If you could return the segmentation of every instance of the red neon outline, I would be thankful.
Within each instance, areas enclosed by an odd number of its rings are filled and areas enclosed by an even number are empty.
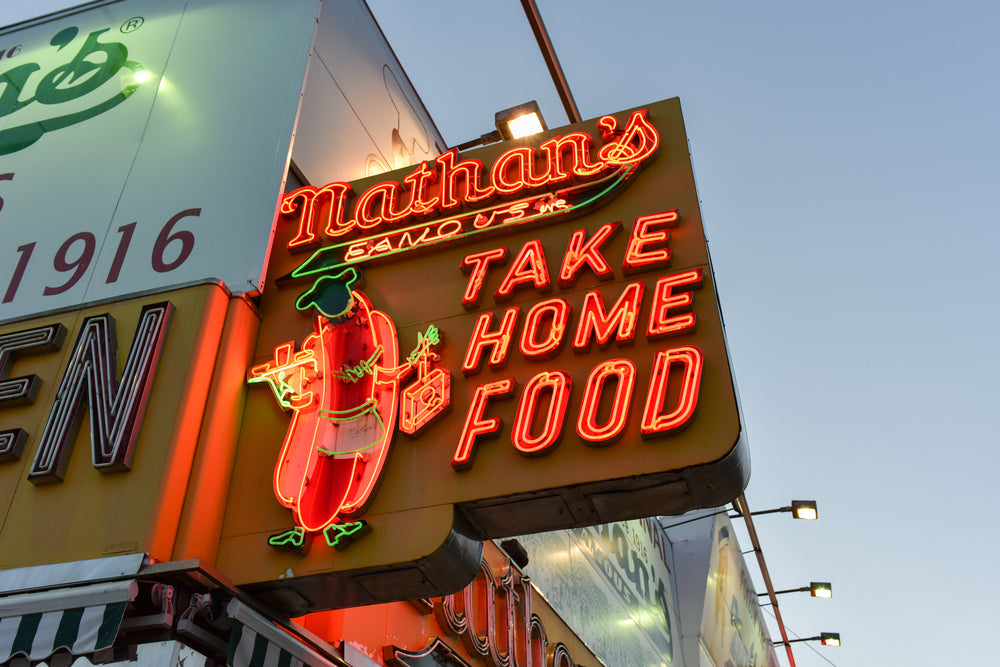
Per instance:
[[[598,280],[604,281],[614,278],[613,271],[610,265],[601,253],[601,247],[623,227],[621,221],[604,224],[587,240],[587,229],[580,229],[573,232],[567,245],[558,279],[558,285],[562,288],[569,288],[575,285],[584,266],[588,266],[594,273]]]
[[[317,200],[328,192],[331,198],[323,233],[332,237],[340,236],[356,228],[371,229],[385,223],[397,223],[407,218],[430,215],[436,211],[445,212],[499,195],[512,195],[525,190],[539,188],[578,178],[586,181],[622,167],[645,162],[659,151],[659,135],[647,119],[646,110],[633,112],[624,130],[617,130],[618,121],[610,115],[598,120],[605,143],[598,151],[599,158],[593,160],[593,138],[586,133],[576,132],[549,139],[537,148],[529,146],[519,146],[502,153],[489,168],[486,184],[482,182],[488,168],[480,161],[473,159],[458,161],[458,149],[452,149],[435,158],[433,165],[423,162],[402,179],[402,183],[387,181],[368,187],[354,202],[354,219],[345,220],[348,197],[353,194],[349,183],[331,182],[317,190],[314,186],[306,186],[283,196],[279,211],[287,218],[299,217],[297,234],[288,245],[289,250],[317,242],[317,225],[321,207]],[[404,207],[400,199],[404,190],[409,192],[409,200]],[[435,183],[439,184],[436,195],[431,192]],[[540,160],[544,160],[544,168],[539,167]]]
[[[472,465],[476,441],[479,437],[494,436],[498,435],[504,422],[498,417],[482,418],[488,401],[493,397],[504,398],[514,393],[514,378],[507,378],[497,381],[477,386],[472,397],[461,436],[451,463],[452,467],[457,470],[469,469]]]
[[[283,196],[279,209],[285,217],[299,216],[299,228],[288,249],[299,247],[316,242],[316,226],[320,208],[317,204],[318,195],[326,192],[331,194],[330,212],[323,232],[330,236],[343,235],[355,227],[370,229],[384,223],[395,223],[412,216],[417,217],[460,207],[464,204],[482,201],[498,194],[508,195],[565,181],[575,177],[587,179],[625,165],[639,164],[651,158],[659,149],[659,135],[647,119],[646,110],[632,113],[625,130],[617,130],[617,120],[609,115],[598,121],[605,144],[598,152],[599,159],[591,160],[593,139],[585,133],[576,132],[550,139],[539,146],[546,168],[538,169],[539,151],[530,146],[516,147],[501,154],[489,169],[489,184],[481,183],[486,167],[479,159],[457,161],[458,150],[452,149],[434,159],[434,168],[425,161],[403,178],[404,186],[394,180],[373,185],[361,194],[354,205],[354,220],[344,221],[347,199],[353,193],[348,183],[338,182],[329,183],[318,190],[313,186],[306,186]],[[405,188],[410,192],[409,202],[402,208],[398,197]],[[432,195],[429,188],[436,182],[440,183],[437,195]],[[375,198],[380,198],[377,214],[370,209]],[[459,181],[465,181],[460,195]]]
[[[553,181],[550,169],[541,174],[536,173],[536,160],[537,152],[535,148],[530,146],[521,146],[506,151],[497,158],[492,166],[490,175],[491,183],[499,194],[514,194],[524,190],[543,186]],[[514,171],[514,180],[506,180],[510,171]]]
[[[594,290],[586,293],[576,333],[572,345],[576,352],[585,352],[590,350],[593,336],[597,338],[598,346],[602,349],[610,344],[611,334],[615,332],[615,341],[619,346],[628,344],[633,341],[645,283],[637,282],[627,285],[612,308],[610,313],[605,312],[603,298],[600,291]]]
[[[539,149],[546,155],[548,163],[548,183],[555,183],[570,180],[573,176],[584,177],[597,175],[606,169],[607,165],[600,161],[593,162],[590,156],[593,145],[593,140],[590,135],[580,132],[576,132],[551,139],[539,145]],[[572,168],[567,169],[564,160],[564,154],[567,148],[571,149]]]
[[[696,325],[696,315],[692,312],[686,312],[693,304],[694,295],[689,290],[700,288],[703,283],[703,269],[697,269],[660,278],[654,286],[652,304],[646,334],[648,340],[679,332],[686,329],[694,329]],[[684,313],[667,317],[668,311],[682,309]],[[674,288],[686,290],[680,293],[674,294]]]
[[[493,369],[501,368],[506,363],[511,341],[520,308],[516,306],[505,311],[499,327],[496,331],[489,331],[493,321],[493,312],[485,312],[478,317],[469,341],[462,367],[462,372],[467,376],[481,372],[483,349],[487,346],[492,346],[488,362],[489,366]]]
[[[552,288],[543,248],[540,240],[534,239],[523,245],[503,280],[495,293],[494,298],[499,301],[510,298],[515,287],[527,284],[531,284],[540,291],[547,291]]]
[[[693,346],[686,346],[658,352],[655,359],[640,427],[640,433],[643,438],[653,437],[687,425],[697,407],[704,360],[704,356],[700,349]],[[677,405],[669,414],[660,414],[666,400],[670,366],[676,363],[684,365],[682,385]]]
[[[440,208],[444,210],[456,208],[465,203],[472,203],[482,201],[494,195],[496,189],[491,185],[484,188],[480,184],[482,174],[486,169],[484,163],[477,159],[469,159],[456,162],[458,150],[454,148],[436,157],[435,162],[441,170],[439,180],[440,186],[439,190]],[[461,198],[457,196],[458,180],[464,174],[465,188]]]
[[[293,415],[274,470],[273,485],[275,496],[282,505],[292,510],[297,525],[308,532],[320,532],[344,516],[362,512],[368,503],[389,451],[396,422],[399,394],[398,386],[401,368],[409,370],[411,366],[396,367],[398,348],[394,325],[388,315],[373,308],[365,295],[358,291],[351,291],[359,313],[345,323],[334,325],[324,317],[317,315],[314,332],[303,341],[301,352],[295,353],[293,343],[287,343],[276,347],[274,364],[262,364],[251,369],[251,378],[261,378],[268,373],[278,373],[280,382],[304,394],[296,401],[289,401]],[[333,455],[349,470],[340,470],[336,477],[347,482],[336,487],[317,483],[316,476],[333,474],[331,457],[318,451],[336,438],[328,437],[339,427],[333,420],[320,416],[324,407],[335,407],[337,392],[363,391],[361,405],[373,405],[384,428],[381,439],[366,450]],[[344,359],[332,359],[329,353],[348,332],[343,328],[353,326],[366,328],[375,348],[382,347],[382,353],[367,384],[342,382],[335,379]],[[294,366],[299,377],[293,379],[286,372]],[[361,324],[361,319],[368,321],[365,327]]]
[[[669,267],[671,258],[671,248],[662,246],[652,250],[645,250],[646,245],[665,244],[669,242],[669,229],[676,227],[679,217],[676,208],[674,210],[638,217],[633,227],[623,261],[623,271],[628,275],[655,267]],[[666,225],[668,229],[662,230],[649,230],[655,225]]]
[[[410,202],[407,208],[407,214],[418,217],[435,212],[440,204],[440,197],[436,195],[431,195],[428,189],[438,181],[438,173],[424,161],[412,172],[402,179],[410,191]]]
[[[606,141],[613,139],[610,143],[606,143],[599,151],[599,158],[608,165],[623,165],[640,163],[654,156],[659,151],[659,135],[647,118],[647,110],[643,109],[633,112],[624,130],[617,131],[617,120],[611,116],[602,117],[597,124],[602,130],[602,138]]]
[[[548,454],[546,450],[557,445],[563,434],[566,414],[571,388],[571,378],[567,372],[558,371],[543,371],[532,378],[525,386],[520,399],[511,433],[511,442],[520,453],[531,456]],[[548,388],[552,393],[544,424],[539,435],[533,437],[530,432],[539,403],[538,394]]]
[[[520,350],[523,356],[532,360],[543,360],[556,355],[560,351],[565,340],[566,329],[572,306],[564,299],[559,297],[535,303],[528,312],[522,331],[520,342]],[[539,342],[537,338],[546,314],[550,314],[550,326],[545,339]]]
[[[401,221],[409,216],[410,212],[409,206],[400,207],[399,201],[403,188],[397,181],[385,181],[372,186],[365,190],[357,199],[354,206],[355,222],[360,229],[371,229],[386,223],[393,224]],[[374,214],[372,210],[372,202],[379,201],[378,212]]]
[[[467,309],[472,309],[478,306],[484,281],[490,265],[495,262],[502,265],[506,263],[508,252],[508,247],[501,247],[468,255],[461,261],[460,268],[470,276],[462,300],[462,305]]]
[[[323,209],[322,201],[329,194],[330,201],[326,208],[327,214],[322,230],[326,236],[335,237],[345,234],[353,228],[354,222],[344,220],[348,196],[354,193],[349,183],[331,182],[318,189],[313,186],[305,186],[283,196],[280,207],[280,213],[288,219],[299,212],[299,226],[296,236],[287,243],[288,250],[307,246],[317,241],[315,228]],[[297,204],[295,200],[301,200],[302,204]]]
[[[604,446],[610,444],[623,434],[628,421],[636,371],[635,363],[628,359],[620,358],[603,361],[594,367],[587,379],[581,403],[577,425],[577,433],[585,443],[594,446]],[[598,413],[605,384],[610,378],[618,378],[610,416],[604,425],[597,424]]]

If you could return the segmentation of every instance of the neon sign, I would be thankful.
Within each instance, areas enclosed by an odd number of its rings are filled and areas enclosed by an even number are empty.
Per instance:
[[[523,319],[519,345],[513,345],[521,319],[519,305],[506,308],[496,326],[493,311],[478,316],[467,345],[462,370],[468,377],[481,373],[485,364],[496,372],[503,368],[514,349],[528,360],[541,361],[556,357],[570,336],[575,353],[588,353],[596,341],[598,348],[630,346],[639,331],[639,314],[645,292],[645,282],[628,282],[609,309],[600,290],[587,291],[571,337],[572,308],[565,299],[557,298],[537,302]],[[697,404],[705,355],[695,346],[685,346],[658,352],[654,361],[641,418],[641,436],[650,438],[683,428],[694,415]],[[589,373],[579,405],[576,431],[581,440],[595,446],[606,446],[622,435],[629,416],[636,377],[636,365],[628,359],[612,359],[598,363]],[[571,378],[562,370],[544,370],[530,379],[522,389],[510,438],[515,450],[527,456],[544,455],[560,441],[568,414]],[[650,341],[696,327],[691,290],[701,286],[703,274],[700,269],[661,277],[654,285],[645,335]],[[513,378],[486,383],[477,389],[451,463],[457,471],[470,467],[479,438],[498,435],[502,427],[498,420],[485,418],[489,401],[510,397],[515,385]],[[498,302],[508,298],[519,284],[544,292],[551,287],[540,244],[533,239],[523,246],[501,280],[494,297]],[[579,267],[586,263],[599,278],[611,269],[599,246],[616,227],[605,225],[592,238],[584,255],[582,251],[586,230],[574,230],[559,274],[568,277],[562,284],[569,286]],[[677,211],[640,217],[633,226],[622,268],[626,273],[640,251],[654,258],[639,265],[657,269],[669,263],[669,250],[653,244],[666,242],[666,237],[650,237],[649,220],[678,220]],[[463,259],[462,267],[472,267],[462,302],[478,302],[488,271],[509,252],[506,248],[478,252]],[[598,413],[607,393],[610,397],[610,411],[605,418]],[[676,404],[668,410],[669,392],[677,384]]]
[[[417,348],[400,365],[395,325],[387,314],[374,308],[365,294],[352,288],[360,281],[360,274],[353,268],[317,281],[297,302],[299,310],[314,310],[313,330],[296,353],[293,341],[276,347],[273,359],[250,369],[248,382],[268,384],[281,408],[294,412],[274,472],[273,489],[279,502],[293,511],[296,526],[269,538],[270,546],[297,551],[305,550],[308,536],[321,533],[329,546],[342,549],[368,531],[368,523],[360,518],[368,504],[390,450],[396,425],[401,380],[415,367],[420,368],[420,383],[427,382],[434,348],[442,342],[436,328],[421,338]],[[430,381],[433,394],[435,378],[441,391],[430,398],[421,390],[406,393],[407,432],[415,434],[447,408],[448,400],[443,381],[435,377]]]
[[[331,183],[322,187],[306,186],[284,195],[279,212],[288,219],[298,221],[297,234],[286,244],[289,250],[307,249],[325,238],[337,242],[316,252],[292,274],[296,277],[313,276],[351,265],[475,235],[488,230],[537,222],[585,208],[613,194],[632,179],[641,165],[653,158],[659,149],[659,135],[642,110],[632,114],[625,128],[618,130],[618,121],[609,115],[600,121],[604,143],[593,161],[593,138],[580,131],[553,138],[537,147],[521,146],[502,153],[488,171],[480,160],[458,160],[455,148],[436,158],[432,168],[426,161],[402,179],[403,184],[391,180],[368,187],[349,203],[354,191],[349,183]],[[516,196],[521,199],[488,205],[491,200]],[[459,208],[474,205],[476,210],[458,214]]]
[[[687,157],[686,145],[672,136],[671,153],[663,153],[652,120],[669,119],[642,110],[599,120],[594,136],[574,129],[534,146],[496,147],[491,160],[461,159],[454,150],[388,181],[301,188],[285,196],[280,207],[289,224],[281,229],[283,251],[272,262],[280,270],[279,292],[301,284],[295,307],[312,317],[312,333],[294,334],[301,344],[274,341],[273,358],[250,369],[250,381],[269,384],[280,406],[293,413],[275,471],[275,496],[295,517],[295,528],[272,537],[271,546],[304,551],[311,535],[321,535],[339,550],[373,527],[367,524],[402,497],[408,512],[438,506],[439,498],[459,494],[462,513],[486,507],[475,529],[484,537],[511,535],[516,505],[552,508],[554,524],[583,525],[604,510],[589,510],[586,498],[568,509],[556,499],[573,483],[624,497],[633,492],[623,479],[660,475],[652,485],[670,484],[658,460],[673,457],[674,445],[697,466],[698,439],[731,428],[729,416],[722,426],[696,418],[704,404],[724,400],[729,375],[696,198],[671,182]],[[623,471],[631,461],[654,461],[653,466],[602,478],[602,463]],[[549,487],[528,487],[566,469],[575,481]],[[740,440],[738,435],[708,461],[716,462]],[[392,446],[397,429],[414,441]],[[530,524],[535,531],[552,526],[547,520]],[[302,262],[293,257],[304,248],[312,251]],[[367,282],[361,291],[361,265]]]

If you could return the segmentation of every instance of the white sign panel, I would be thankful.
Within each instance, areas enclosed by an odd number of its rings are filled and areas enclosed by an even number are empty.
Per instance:
[[[550,604],[606,664],[642,667],[669,667],[682,665],[673,583],[668,565],[670,546],[658,524],[652,518],[517,537],[531,557],[525,570]]]
[[[320,0],[121,0],[0,35],[0,322],[193,281],[218,278],[233,292],[256,291],[260,286]]]

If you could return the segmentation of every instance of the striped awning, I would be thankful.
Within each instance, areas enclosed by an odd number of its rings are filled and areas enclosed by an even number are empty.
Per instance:
[[[301,640],[234,598],[227,607],[227,613],[234,621],[230,636],[230,643],[227,659],[227,667],[337,667],[346,663],[331,660],[330,657],[324,656]]]
[[[227,667],[302,667],[305,663],[269,640],[265,636],[258,633],[240,623],[236,623],[231,631],[229,652],[227,658]]]
[[[134,580],[66,588],[0,597],[0,664],[18,655],[33,661],[46,659],[61,648],[75,655],[89,654],[112,646],[118,633],[128,602],[135,598],[138,586]]]

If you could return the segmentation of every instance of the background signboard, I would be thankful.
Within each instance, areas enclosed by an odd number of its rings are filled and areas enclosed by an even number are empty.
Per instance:
[[[779,664],[762,613],[758,596],[746,567],[740,548],[729,519],[717,516],[711,541],[712,546],[704,608],[701,623],[701,643],[717,665],[731,665],[738,667],[764,664],[775,667]]]
[[[193,3],[180,0],[121,0],[70,13],[0,35],[6,50],[0,65],[0,241],[0,321],[210,278],[221,279],[232,292],[256,292],[260,286],[320,1],[300,0],[276,3],[265,0],[217,0]]]
[[[528,143],[504,144],[458,157],[481,160],[487,175],[496,160],[510,166],[545,140],[584,132],[592,138],[591,158],[603,147],[614,153],[638,116],[655,126],[660,148],[641,169],[601,190],[606,196],[559,193],[550,197],[537,187],[528,195],[544,223],[502,226],[433,247],[355,263],[364,278],[354,285],[356,303],[367,298],[391,334],[357,360],[322,371],[332,384],[368,381],[423,348],[436,330],[441,336],[425,366],[397,385],[385,380],[392,394],[415,394],[428,405],[449,392],[443,379],[435,387],[416,388],[434,372],[451,377],[449,405],[409,438],[393,412],[357,420],[353,432],[388,433],[390,453],[363,512],[355,507],[351,521],[362,519],[371,532],[339,552],[326,545],[314,525],[298,553],[267,547],[269,537],[291,529],[295,520],[266,485],[294,432],[291,405],[285,412],[263,383],[250,388],[220,548],[219,566],[238,582],[275,597],[268,602],[289,612],[446,592],[464,583],[478,565],[479,540],[668,513],[725,503],[742,490],[748,473],[740,418],[678,101],[672,100],[605,119],[552,131]],[[262,320],[252,375],[269,367],[273,387],[316,381],[316,374],[293,380],[292,363],[324,325],[300,299],[323,282],[293,277],[296,267],[322,264],[332,245],[346,243],[339,252],[373,254],[397,241],[358,241],[357,234],[326,241],[318,255],[288,252],[287,245],[302,236],[302,228],[292,216],[278,230],[261,308]],[[571,342],[591,302],[600,301],[608,312],[634,296],[636,308],[611,327],[608,339],[575,348]],[[495,331],[505,317],[514,322],[507,354],[494,362],[467,362],[478,322]],[[530,205],[515,195],[464,207],[459,214],[479,230],[495,219],[511,220]],[[426,166],[351,184],[358,201],[424,178]],[[598,396],[589,423],[609,423],[620,417],[621,429],[605,439],[585,440],[578,425],[584,396]],[[599,392],[586,389],[598,368],[620,359],[633,366],[632,381],[608,381]],[[537,303],[556,300],[555,311],[570,315],[565,327],[546,325],[544,312],[528,335],[523,332]],[[683,404],[686,411],[670,430],[640,435],[640,421],[652,414],[677,412]],[[694,319],[666,335],[650,335],[646,324],[691,314]],[[596,271],[597,258],[575,263],[586,246],[608,260],[608,271]],[[300,480],[305,495],[327,492],[307,471]],[[662,286],[693,272],[699,280],[673,292]],[[557,396],[537,380],[557,376],[568,391]],[[506,247],[506,260],[478,265],[468,258],[490,256]],[[564,342],[536,355],[523,350],[559,338]],[[557,280],[566,262],[579,266],[574,280]],[[300,501],[278,487],[274,489],[297,514]],[[510,380],[508,390],[483,396],[483,388]],[[445,229],[430,212],[414,224]],[[689,351],[688,363],[666,364],[677,351]],[[565,184],[566,188],[591,187],[584,177]],[[588,247],[609,225],[618,231]],[[469,428],[498,436],[467,438]],[[320,429],[335,413],[308,422]],[[481,287],[478,300],[467,296],[476,283]],[[492,206],[485,216],[476,206]]]
[[[638,667],[660,667],[682,664],[676,599],[669,564],[672,559],[671,548],[660,526],[652,518],[518,537],[531,559],[524,570],[553,606],[607,665],[634,665]]]
[[[0,569],[82,560],[123,553],[145,553],[159,560],[171,560],[195,462],[205,460],[205,451],[217,452],[220,444],[202,432],[204,416],[220,406],[212,388],[214,371],[238,345],[224,335],[231,312],[248,312],[247,305],[216,284],[204,284],[0,326],[0,526]],[[11,397],[19,381],[27,379],[38,387],[26,397]],[[38,341],[37,332],[52,329],[63,332],[50,342]],[[66,436],[51,438],[52,428],[61,428]]]

